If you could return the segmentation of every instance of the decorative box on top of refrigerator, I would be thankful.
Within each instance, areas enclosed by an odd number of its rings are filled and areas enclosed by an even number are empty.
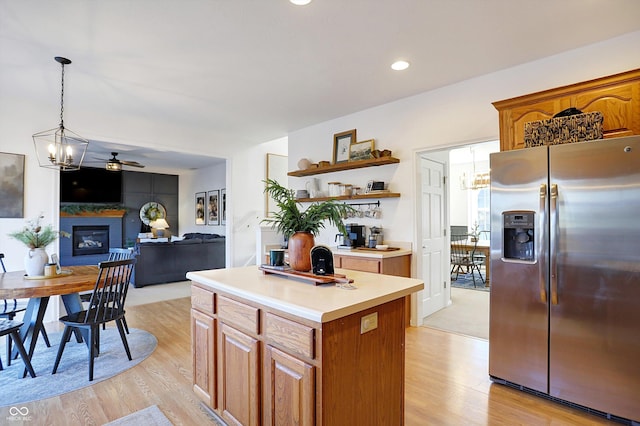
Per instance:
[[[603,138],[603,132],[602,128],[603,116],[601,112],[590,112],[567,116],[529,122],[525,123],[524,128],[524,142],[525,148],[547,145],[553,145],[594,140]]]

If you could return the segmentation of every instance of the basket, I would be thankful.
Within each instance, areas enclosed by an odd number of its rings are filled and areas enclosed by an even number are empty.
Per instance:
[[[603,139],[603,132],[602,128],[603,120],[603,116],[601,112],[589,112],[568,116],[528,122],[524,124],[524,144],[526,148],[547,145],[552,145]]]

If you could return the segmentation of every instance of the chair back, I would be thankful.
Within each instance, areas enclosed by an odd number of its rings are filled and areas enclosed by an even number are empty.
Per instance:
[[[15,299],[0,299],[0,317],[4,318],[13,319],[17,313],[26,310],[26,304]],[[2,273],[7,271],[3,262],[4,257],[5,257],[3,253],[0,253],[0,265],[2,269]]]
[[[84,319],[84,323],[99,323],[111,321],[123,316],[126,297],[131,276],[136,259],[131,257],[130,259],[100,262],[99,265],[99,272],[93,292],[89,301],[89,305],[87,309],[87,313]]]
[[[471,257],[470,251],[467,245],[469,235],[465,234],[463,235],[456,235],[456,239],[452,234],[451,241],[451,263],[459,265],[464,265],[468,264]]]
[[[109,248],[109,252],[108,261],[120,260],[129,259],[134,257],[134,254],[132,250],[125,248]]]

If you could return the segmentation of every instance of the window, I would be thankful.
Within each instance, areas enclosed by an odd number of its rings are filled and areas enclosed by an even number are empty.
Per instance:
[[[477,223],[480,234],[480,239],[487,240],[489,239],[490,224],[490,191],[489,187],[486,187],[469,191],[470,200],[469,201],[470,206],[469,213],[470,214],[468,223],[472,224],[471,229],[473,229],[474,225]]]

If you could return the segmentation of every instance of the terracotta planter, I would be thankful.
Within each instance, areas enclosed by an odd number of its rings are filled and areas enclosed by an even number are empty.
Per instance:
[[[304,272],[311,270],[311,259],[310,252],[315,244],[313,234],[306,232],[296,232],[288,239],[288,250],[289,264],[291,268],[297,271]]]

